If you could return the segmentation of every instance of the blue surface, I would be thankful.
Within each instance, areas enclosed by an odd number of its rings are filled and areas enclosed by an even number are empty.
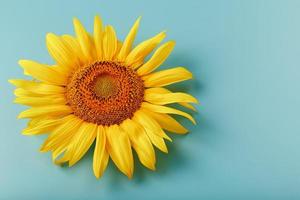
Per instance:
[[[0,15],[0,64],[1,68],[0,97],[1,126],[0,133],[0,199],[106,199],[209,199],[300,199],[300,161],[299,157],[300,131],[299,120],[300,106],[300,1],[253,0],[201,1],[197,0],[173,1],[82,1],[37,0],[33,1],[1,0]],[[92,172],[92,153],[88,154],[82,161],[72,168],[53,166],[50,154],[40,154],[38,150],[45,137],[25,137],[19,133],[26,124],[26,120],[16,120],[16,115],[25,108],[13,103],[12,86],[7,83],[7,79],[24,77],[16,62],[22,57],[51,63],[45,47],[45,36],[46,32],[65,33],[73,33],[72,18],[77,15],[91,31],[93,20],[93,15],[100,13],[105,22],[115,26],[120,38],[124,37],[137,16],[143,15],[141,28],[138,37],[138,42],[164,29],[168,30],[168,39],[175,39],[177,44],[174,52],[168,60],[166,66],[185,65],[195,74],[195,80],[179,85],[178,88],[186,88],[203,102],[195,116],[199,124],[195,127],[183,120],[191,130],[191,134],[184,136],[176,136],[173,143],[169,145],[170,151],[168,155],[158,153],[157,172],[151,172],[137,165],[133,181],[118,173],[112,163],[101,180],[96,180]]]

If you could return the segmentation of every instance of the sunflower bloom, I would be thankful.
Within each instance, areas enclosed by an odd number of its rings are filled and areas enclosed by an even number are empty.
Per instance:
[[[131,179],[134,169],[134,163],[132,149],[137,153],[138,158],[143,165],[151,170],[155,170],[156,157],[153,146],[166,153],[168,152],[165,140],[172,141],[165,131],[181,134],[185,134],[189,131],[170,115],[180,115],[188,119],[195,125],[195,121],[191,115],[167,105],[177,103],[191,110],[196,110],[191,103],[197,103],[196,99],[187,93],[179,92],[172,92],[164,87],[171,84],[187,80],[192,78],[192,73],[183,67],[177,67],[160,71],[156,70],[167,58],[175,46],[175,41],[168,41],[161,44],[166,36],[166,32],[162,32],[133,47],[140,21],[140,17],[136,21],[123,42],[119,40],[113,27],[109,25],[104,26],[97,15],[94,20],[94,33],[88,33],[78,19],[74,19],[75,36],[67,35],[59,36],[49,32],[46,37],[46,44],[50,55],[55,60],[55,65],[49,65],[29,60],[20,60],[19,64],[24,70],[24,74],[32,77],[31,80],[14,79],[9,81],[17,87],[14,92],[16,98],[14,102],[31,107],[19,114],[18,118],[29,118],[28,126],[21,132],[26,135],[50,134],[39,150],[45,152],[51,151],[53,162],[57,164],[67,163],[71,166],[78,162],[94,143],[93,166],[94,175],[98,178],[102,176],[110,158],[120,171]],[[148,60],[145,58],[152,53]]]

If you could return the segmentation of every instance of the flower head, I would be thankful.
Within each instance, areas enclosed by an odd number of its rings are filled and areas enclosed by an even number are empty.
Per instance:
[[[70,167],[78,162],[95,141],[93,161],[93,169],[96,177],[101,177],[107,166],[110,157],[119,170],[129,177],[132,177],[134,168],[132,152],[132,148],[135,150],[141,163],[148,168],[154,170],[156,161],[153,145],[164,152],[168,152],[164,139],[172,141],[165,131],[181,134],[187,134],[187,130],[169,114],[180,115],[195,123],[192,115],[166,105],[176,103],[192,110],[196,109],[189,103],[198,103],[192,95],[180,92],[173,92],[163,87],[171,84],[193,78],[191,72],[182,67],[178,67],[154,72],[166,59],[174,48],[175,41],[168,41],[161,45],[160,44],[167,35],[164,31],[133,47],[133,43],[140,23],[140,18],[137,19],[124,41],[118,40],[114,29],[111,25],[103,26],[101,19],[96,15],[94,22],[94,33],[88,33],[78,19],[74,19],[74,24],[76,36],[66,35],[59,36],[52,33],[47,34],[46,41],[49,53],[54,60],[56,64],[52,66],[28,60],[20,60],[19,64],[24,70],[24,74],[31,76],[33,80],[24,80],[16,79],[9,81],[17,87],[15,91],[16,98],[14,102],[32,107],[19,114],[18,118],[29,118],[30,120],[27,127],[23,131],[24,135],[50,134],[40,149],[44,152],[51,151],[53,160],[56,164],[68,163]],[[144,60],[153,50],[154,52],[149,60]]]

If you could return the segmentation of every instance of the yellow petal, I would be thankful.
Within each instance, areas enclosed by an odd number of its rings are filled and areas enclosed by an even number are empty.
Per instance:
[[[140,76],[145,75],[153,71],[157,68],[165,61],[172,51],[175,45],[175,41],[169,41],[162,45],[158,48],[150,59],[143,65],[137,70],[137,72]]]
[[[178,92],[174,93],[170,93],[164,94],[153,92],[151,88],[150,89],[146,89],[145,91],[144,100],[154,104],[162,105],[174,103],[183,102],[198,103],[197,99],[190,95],[185,93]]]
[[[148,88],[144,91],[149,91],[147,92],[151,91],[153,93],[163,94],[167,94],[172,93],[171,91],[165,88],[161,87],[154,87],[152,88]]]
[[[67,76],[65,76],[62,74],[61,74],[47,66],[33,61],[27,60],[20,60],[19,63],[26,73],[39,80],[50,84],[59,85],[66,85],[67,83]]]
[[[52,33],[48,33],[46,37],[46,42],[48,50],[53,59],[56,61],[59,66],[59,67],[63,68],[66,73],[67,73],[73,68],[77,65],[79,64],[78,60],[76,56],[65,42],[59,37]]]
[[[104,58],[106,60],[112,60],[116,52],[117,48],[117,37],[114,28],[111,26],[109,25],[105,27],[105,32],[103,40],[103,44]]]
[[[141,18],[140,16],[135,22],[127,36],[121,49],[118,55],[118,60],[122,62],[124,62],[131,49],[135,38],[138,30]]]
[[[98,126],[96,139],[96,143],[93,158],[93,170],[96,177],[99,178],[102,176],[107,166],[109,158],[108,152],[106,150],[106,136],[104,127],[100,126]]]
[[[53,147],[52,154],[52,160],[55,164],[57,158],[65,151],[66,151],[67,148],[71,140],[71,138],[68,138],[66,139],[56,147],[54,149]]]
[[[41,122],[45,120],[51,119],[55,119],[53,117],[45,116],[41,116],[39,117],[32,118],[28,121],[27,126],[27,128],[32,128],[36,126]]]
[[[193,117],[187,113],[184,112],[176,109],[174,108],[166,107],[168,106],[155,105],[145,102],[143,102],[141,106],[141,107],[151,111],[153,112],[169,114],[173,114],[180,115],[187,118],[188,119],[194,124],[196,124],[196,123]]]
[[[30,106],[39,106],[56,105],[64,105],[67,103],[65,97],[61,96],[57,96],[59,97],[17,97],[14,101],[14,103]]]
[[[185,107],[193,111],[197,112],[196,108],[192,105],[188,103],[186,103],[182,102],[178,104],[183,105],[181,106]]]
[[[102,59],[103,55],[103,51],[102,47],[103,39],[104,34],[102,21],[100,17],[99,16],[95,16],[94,21],[94,38],[95,46],[97,54],[97,58],[100,60]]]
[[[25,89],[25,90],[40,94],[61,94],[65,93],[65,88],[60,86],[48,84],[42,83],[35,81],[29,80],[13,79],[8,81],[17,87]]]
[[[161,94],[161,95],[173,93],[171,91],[165,88],[159,87],[155,88],[149,88],[144,91],[149,91],[147,92],[152,91],[150,92]],[[196,111],[196,110],[193,106],[188,103],[184,102],[178,102],[178,104],[179,104],[184,107],[185,107],[194,111]]]
[[[54,152],[57,151],[53,156],[55,159],[53,159],[53,160],[56,165],[60,165],[65,163],[69,161],[71,158],[73,154],[73,152],[69,150],[72,149],[72,139],[74,138],[67,138],[67,139],[60,143],[53,147],[52,148],[52,149]],[[64,156],[62,156],[58,159],[55,158],[57,158],[58,154],[62,154]],[[66,144],[64,141],[69,141],[69,144]],[[59,149],[61,150],[58,150]]]
[[[184,127],[180,124],[180,123],[170,116],[168,114],[156,113],[150,111],[146,112],[157,121],[163,129],[168,130],[168,131],[180,134],[185,134],[189,131]]]
[[[54,155],[55,157],[54,162],[56,165],[60,165],[69,161],[71,158],[73,154],[72,150],[71,152],[70,150],[72,146],[72,139],[68,138],[65,140],[69,140],[70,144],[65,144],[65,142],[61,143],[60,142],[57,146],[53,147],[53,149],[54,151],[60,148],[63,148],[63,147],[60,146],[66,146],[64,147],[63,151],[62,149],[58,152],[55,153],[57,154],[62,154],[62,151],[63,153],[64,151],[63,156],[62,156],[58,159],[56,159],[56,155]]]
[[[192,78],[192,73],[182,67],[177,67],[175,68],[169,69],[156,72],[143,77],[142,78],[146,87],[160,87],[172,84],[178,82],[184,81]]]
[[[130,66],[131,68],[135,69],[141,66],[144,62],[145,61],[141,60],[139,61],[138,61],[134,63]]]
[[[80,21],[76,18],[74,18],[73,21],[75,31],[79,44],[84,55],[88,60],[92,60],[93,58],[93,46],[91,42],[90,37],[88,33],[83,26]]]
[[[130,52],[125,61],[125,64],[134,68],[133,66],[135,63],[139,63],[142,61],[144,61],[144,59],[161,41],[165,38],[166,34],[165,32],[161,32],[155,36],[143,42],[138,45]]]
[[[150,129],[147,127],[143,127],[144,131],[145,130],[148,137],[152,144],[155,146],[160,150],[165,153],[168,153],[168,150],[163,138],[154,133],[152,129]],[[134,121],[141,126],[144,126],[141,124],[139,124],[139,122],[134,120],[133,118]]]
[[[69,76],[70,72],[71,74],[71,70],[70,68],[62,67],[58,65],[49,65],[49,67],[52,67],[50,68],[60,74],[63,74],[65,76]]]
[[[170,140],[168,141],[172,141],[170,137],[167,135],[156,121],[148,115],[147,116],[147,111],[140,109],[134,115],[133,119],[144,127],[146,127],[150,130],[152,130],[152,132],[158,136]]]
[[[128,178],[131,178],[133,173],[133,167],[134,169],[133,163],[133,159],[130,141],[127,134],[123,131],[119,127],[118,125],[113,125],[106,128],[107,134],[108,150],[109,154],[113,161],[121,172],[128,176]]]
[[[72,140],[75,134],[72,134],[72,135],[68,137],[64,137],[60,142],[53,146],[52,147],[52,159],[55,164],[60,164],[67,161],[71,158],[70,149],[72,146]],[[64,156],[61,158],[57,160],[56,160],[59,156],[63,154],[65,152]],[[79,123],[81,123],[80,121]],[[76,131],[75,129],[74,131]]]
[[[155,146],[161,151],[165,153],[168,153],[168,150],[166,145],[164,139],[156,135],[151,133],[148,131],[147,130],[147,134],[149,138],[153,144]]]
[[[83,122],[78,130],[75,134],[74,138],[72,140],[73,155],[69,161],[69,166],[72,166],[79,161],[88,150],[94,141],[97,133],[97,124],[95,124]]]
[[[43,94],[39,94],[26,90],[25,90],[21,88],[18,88],[14,90],[14,95],[17,97],[41,97],[45,95]]]
[[[37,122],[33,125],[32,122],[27,128],[23,129],[22,134],[26,135],[30,135],[41,134],[50,132],[55,129],[58,125],[60,125],[65,122],[65,120],[68,118],[61,118],[59,119],[47,119],[41,120]]]
[[[117,42],[117,47],[114,57],[113,55],[113,60],[117,60],[117,55],[118,55],[120,50],[122,47],[123,43],[120,41]]]
[[[42,146],[40,150],[41,152],[45,152],[56,148],[62,143],[66,140],[74,137],[74,131],[76,134],[76,131],[81,124],[82,122],[83,121],[77,118],[77,117],[73,115],[69,115],[64,119],[64,123],[63,123],[54,130],[48,137]],[[70,143],[69,147],[71,145]]]
[[[87,62],[88,62],[85,57],[82,51],[79,43],[77,39],[74,37],[70,35],[62,35],[62,39],[71,51],[73,52],[74,56],[76,56],[78,60],[78,63],[75,64],[79,64],[77,65],[81,66]],[[76,68],[76,66],[72,66],[75,68]]]
[[[145,124],[144,123],[140,123],[140,121],[139,119],[135,117],[136,113],[132,119],[132,120],[138,124],[142,127],[143,127],[146,132],[146,133],[150,140],[153,144],[155,146],[160,150],[163,152],[168,153],[168,150],[164,141],[164,139],[156,134],[154,129],[149,126],[145,126]]]
[[[128,134],[131,141],[133,147],[137,153],[139,159],[143,165],[152,170],[155,170],[155,165],[156,161],[155,154],[153,147],[145,131],[142,126],[141,126],[132,120],[130,119],[126,119],[128,120],[123,121],[121,125],[121,128]]]
[[[58,98],[60,99],[65,98],[65,97],[63,93],[61,95],[60,93],[56,94],[41,94],[34,92],[22,89],[23,88],[18,88],[14,90],[14,93],[17,98],[20,97],[25,98],[30,97],[28,98],[35,97],[43,98],[45,97],[50,98],[54,98],[54,99]]]
[[[39,116],[44,115],[58,116],[62,115],[66,115],[72,112],[72,110],[69,106],[65,105],[50,105],[48,106],[34,107],[26,110],[20,113],[18,117],[19,118],[30,118]]]

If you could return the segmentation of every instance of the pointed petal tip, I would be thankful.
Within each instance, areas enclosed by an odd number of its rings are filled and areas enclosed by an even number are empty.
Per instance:
[[[74,17],[73,20],[73,25],[76,31],[77,28],[83,28],[83,26],[78,18]]]
[[[140,23],[140,22],[142,18],[141,14],[136,20],[136,23]]]
[[[126,175],[130,181],[133,177],[133,173],[131,172],[129,173],[126,174]]]
[[[68,167],[71,167],[77,163],[71,160],[70,162],[69,160]]]
[[[155,162],[154,162],[150,164],[148,164],[147,167],[146,165],[147,169],[154,171],[156,170]]]
[[[164,39],[167,35],[167,30],[165,30],[160,33]]]
[[[100,14],[99,16],[98,14],[94,16],[94,20],[101,20]]]
[[[199,112],[195,109],[197,108],[192,107],[194,108],[190,108],[191,111],[192,109],[192,111],[197,113]]]
[[[189,78],[185,80],[192,79],[194,79],[193,73],[184,67],[177,67],[180,68],[182,71],[182,73],[186,73],[186,74],[188,77]]]
[[[83,25],[79,19],[75,17],[73,19],[73,24],[75,28],[75,31],[78,27],[80,29],[84,29],[85,31],[85,29]]]
[[[167,36],[166,31],[166,30],[159,32],[156,36],[155,34],[155,38],[160,38],[162,40]]]
[[[149,169],[153,171],[156,171],[156,166],[155,165],[150,168]]]
[[[171,40],[167,42],[171,45],[172,45],[173,48],[176,44],[176,41],[175,40]]]
[[[53,36],[55,34],[51,32],[47,32],[49,33],[46,33],[46,37]]]
[[[56,160],[54,161],[55,165],[61,166],[65,163],[61,161],[63,160]]]
[[[29,130],[31,129],[26,128],[24,129],[20,132],[24,135],[29,135]]]
[[[97,31],[102,32],[103,30],[102,31],[103,25],[103,23],[101,17],[98,15],[97,14],[94,18],[94,32]]]
[[[52,39],[57,37],[57,35],[53,34],[55,33],[50,32],[46,34],[46,41],[48,41]]]
[[[183,70],[187,73],[191,75],[193,75],[191,71],[190,72],[187,68],[183,67],[179,67],[182,68],[183,68]]]
[[[133,175],[133,171],[134,171],[132,167],[131,169],[129,168],[127,169],[123,170],[125,171],[122,170],[122,173],[128,177],[128,179],[132,179]]]
[[[13,85],[16,86],[16,80],[14,79],[9,79],[8,82]]]
[[[43,145],[39,150],[39,152],[44,153],[48,151]]]
[[[18,62],[19,66],[20,65],[23,69],[24,67],[23,68],[24,64],[28,61],[24,59],[20,59]]]
[[[98,179],[99,179],[103,176],[103,172],[101,175],[101,173],[94,170],[93,170],[95,178]]]
[[[24,113],[20,113],[17,117],[17,119],[20,119],[25,118],[23,114]]]
[[[160,148],[159,149],[164,153],[168,154],[168,149],[166,145],[164,147]]]
[[[73,17],[72,21],[73,19],[73,23],[78,23],[79,22],[80,23],[79,19],[77,17]]]
[[[168,136],[166,135],[164,138],[169,141],[172,142],[172,139]]]
[[[109,24],[105,26],[105,30],[113,29],[113,26],[110,24]]]

